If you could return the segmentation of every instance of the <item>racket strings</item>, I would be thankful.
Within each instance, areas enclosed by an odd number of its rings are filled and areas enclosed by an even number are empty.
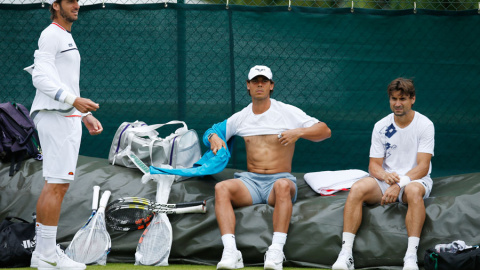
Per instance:
[[[171,234],[171,226],[163,219],[168,219],[165,214],[156,214],[151,223],[142,235],[142,236],[137,247],[137,252],[136,257],[138,257],[141,264],[146,265],[154,265],[162,261],[168,257],[170,252]]]
[[[103,213],[97,213],[87,226],[79,231],[78,232],[68,247],[69,251],[69,257],[76,261],[85,263],[87,264],[95,262],[107,254],[110,248],[110,238],[106,229]]]
[[[115,208],[112,208],[108,210],[106,215],[107,219],[107,225],[113,228],[113,225],[117,226],[121,225],[122,226],[134,226],[138,227],[147,226],[150,222],[153,216],[152,211],[147,209],[135,208],[126,208],[119,207]]]

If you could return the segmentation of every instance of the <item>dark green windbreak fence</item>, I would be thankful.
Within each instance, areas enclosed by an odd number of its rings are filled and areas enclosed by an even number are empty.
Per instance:
[[[122,122],[140,120],[153,124],[182,119],[201,136],[206,129],[241,109],[250,102],[245,83],[249,68],[256,64],[269,65],[273,71],[275,83],[273,98],[299,107],[309,114],[327,123],[332,130],[332,138],[320,143],[298,141],[293,168],[294,172],[304,172],[358,168],[367,170],[371,131],[375,122],[390,112],[386,88],[389,82],[399,76],[414,78],[417,91],[417,101],[414,108],[430,118],[436,126],[436,145],[432,176],[440,176],[479,171],[480,165],[480,108],[480,16],[477,11],[437,12],[422,10],[384,11],[360,9],[329,9],[293,7],[291,11],[284,7],[250,7],[214,5],[155,4],[130,6],[107,4],[105,8],[99,5],[81,7],[79,20],[73,24],[73,35],[82,55],[81,94],[101,104],[95,116],[101,120],[105,130],[103,134],[92,138],[85,130],[80,154],[106,158],[115,132]],[[33,62],[33,55],[40,32],[50,23],[48,9],[35,5],[0,5],[0,102],[13,101],[30,106],[35,92],[30,76],[22,69]],[[240,138],[236,145],[229,167],[246,169],[244,143]],[[163,133],[170,133],[174,129],[166,129]]]

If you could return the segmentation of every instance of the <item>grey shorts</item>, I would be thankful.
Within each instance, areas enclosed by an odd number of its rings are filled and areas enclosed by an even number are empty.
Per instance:
[[[289,173],[265,174],[260,174],[249,172],[238,172],[234,174],[234,178],[239,179],[245,184],[249,191],[251,195],[253,204],[259,204],[268,202],[268,198],[273,188],[274,183],[279,179],[284,178],[290,179],[295,185],[295,195],[292,199],[292,204],[296,201],[298,189],[296,183],[296,177]]]
[[[432,189],[433,182],[431,178],[427,176],[423,178],[417,180],[413,180],[410,182],[416,182],[420,183],[424,186],[425,190],[425,194],[423,198],[424,199],[428,198]],[[381,181],[370,175],[370,177],[374,178],[377,182],[380,188],[381,188],[382,194],[384,194],[386,190],[390,187],[390,185],[383,181]],[[403,203],[402,196],[403,198],[404,188],[406,187],[402,188],[397,199],[399,202]]]

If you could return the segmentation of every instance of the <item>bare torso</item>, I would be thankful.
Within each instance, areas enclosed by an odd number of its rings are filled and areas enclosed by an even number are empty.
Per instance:
[[[291,168],[295,145],[293,144],[285,146],[280,144],[277,135],[258,135],[254,136],[250,136],[244,137],[246,147],[247,159],[247,171],[262,174],[271,174],[283,172],[291,172]]]

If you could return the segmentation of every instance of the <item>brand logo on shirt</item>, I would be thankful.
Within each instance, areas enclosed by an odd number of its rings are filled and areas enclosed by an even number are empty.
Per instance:
[[[385,132],[385,136],[389,138],[390,138],[397,132],[393,124],[389,124],[391,125],[387,127]]]
[[[68,44],[69,47],[73,47],[73,44],[71,43]]]
[[[381,129],[380,134],[385,135],[386,138],[391,138],[397,131],[393,123]],[[384,143],[385,157],[386,158],[387,158],[391,155],[392,151],[396,149],[398,147],[395,145],[389,144],[391,143],[387,141]]]
[[[73,172],[69,172],[68,175],[74,175],[74,173]]]

